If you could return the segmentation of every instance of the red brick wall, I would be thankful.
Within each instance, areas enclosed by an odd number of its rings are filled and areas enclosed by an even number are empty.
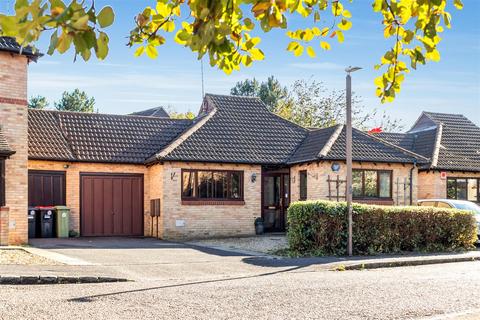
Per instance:
[[[28,180],[27,167],[28,140],[27,125],[27,74],[28,60],[26,57],[3,52],[0,52],[0,123],[3,132],[11,148],[17,152],[5,162],[6,173],[6,207],[9,207],[8,239],[10,244],[19,244],[27,242],[28,234],[27,209]]]

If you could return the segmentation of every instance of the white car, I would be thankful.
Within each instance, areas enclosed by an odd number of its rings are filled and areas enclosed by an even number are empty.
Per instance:
[[[423,199],[418,201],[418,206],[430,206],[442,208],[453,208],[472,211],[474,213],[477,223],[477,235],[480,242],[480,206],[472,202],[464,200],[442,199]]]

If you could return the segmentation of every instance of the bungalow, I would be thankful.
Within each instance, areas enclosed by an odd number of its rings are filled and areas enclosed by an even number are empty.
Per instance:
[[[115,115],[37,110],[27,110],[26,78],[28,62],[36,59],[32,52],[23,51],[6,37],[4,43],[0,42],[0,160],[3,165],[0,193],[5,195],[1,210],[0,243],[21,243],[27,241],[27,207],[39,205],[68,205],[71,209],[70,229],[84,236],[151,236],[166,239],[178,239],[246,235],[254,234],[254,218],[263,217],[267,231],[284,231],[286,227],[286,210],[291,200],[320,199],[345,200],[345,127],[341,125],[322,129],[306,129],[269,112],[260,99],[206,94],[196,119],[190,120],[171,119],[159,108],[128,115]],[[458,125],[448,124],[444,118],[460,116],[425,113],[408,133],[370,135],[359,130],[353,132],[354,181],[353,188],[355,201],[391,205],[405,205],[414,203],[418,197],[430,192],[426,182],[436,186],[446,179],[450,188],[454,185],[455,197],[461,198],[464,178],[469,189],[472,178],[477,180],[477,200],[478,194],[480,129],[464,118]],[[472,149],[469,160],[460,152],[451,137],[464,132]],[[436,125],[435,134],[428,130],[420,129]]]

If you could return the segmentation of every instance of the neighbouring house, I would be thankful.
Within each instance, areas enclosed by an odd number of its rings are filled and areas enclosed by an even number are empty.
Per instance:
[[[6,167],[0,188],[5,193],[0,228],[0,243],[21,243],[27,240],[27,207],[41,205],[68,205],[71,209],[70,228],[84,236],[151,236],[166,239],[179,239],[247,235],[254,234],[254,218],[263,217],[267,231],[284,231],[286,227],[286,210],[291,201],[314,199],[345,200],[345,127],[341,125],[322,129],[306,129],[269,112],[260,99],[206,94],[195,120],[171,119],[157,108],[126,115],[30,110],[26,108],[26,63],[37,58],[31,53],[3,49],[0,41],[0,65],[6,64],[10,69],[0,69],[0,121],[0,161]],[[418,197],[464,197],[464,180],[468,196],[474,193],[472,181],[476,179],[476,197],[478,201],[479,159],[479,128],[461,116],[424,113],[409,132],[371,135],[359,130],[353,131],[353,189],[355,201],[387,205],[413,205]],[[445,194],[433,193],[443,188]]]
[[[157,108],[153,108],[137,112],[131,113],[131,115],[148,116],[165,118],[169,118],[170,117],[167,111],[162,107],[155,107]]]
[[[380,133],[379,137],[404,148],[422,155],[430,159],[428,163],[419,165],[418,182],[418,197],[426,199],[433,198],[444,198],[468,200],[480,203],[479,189],[480,185],[480,128],[471,121],[462,115],[427,112],[423,112],[410,130],[406,133]]]

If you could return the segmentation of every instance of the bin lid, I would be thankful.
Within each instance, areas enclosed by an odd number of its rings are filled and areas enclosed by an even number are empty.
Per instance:
[[[55,206],[54,208],[58,210],[60,209],[61,210],[69,210],[70,208],[66,206]]]
[[[37,206],[36,209],[39,210],[55,210],[55,207],[53,206]]]

